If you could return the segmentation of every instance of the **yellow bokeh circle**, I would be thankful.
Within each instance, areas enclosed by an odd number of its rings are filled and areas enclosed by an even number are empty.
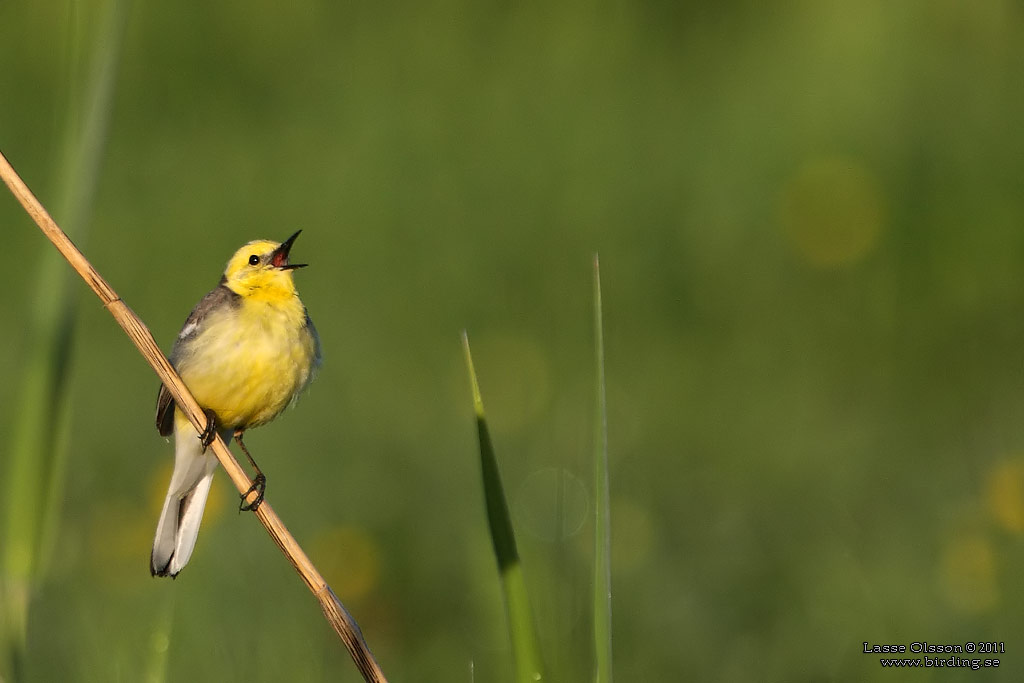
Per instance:
[[[1005,461],[996,464],[988,473],[986,499],[988,509],[993,518],[1004,530],[1017,534],[1024,533],[1024,463],[1012,461]]]
[[[816,267],[829,268],[853,264],[863,258],[876,244],[884,226],[884,202],[880,188],[874,177],[865,167],[853,160],[835,157],[814,159],[804,164],[783,188],[780,204],[780,221],[784,231],[803,260]]]
[[[378,583],[380,572],[379,553],[375,542],[364,530],[350,526],[336,526],[324,530],[317,534],[310,545],[312,557],[339,596],[347,600],[356,600],[369,594]]]

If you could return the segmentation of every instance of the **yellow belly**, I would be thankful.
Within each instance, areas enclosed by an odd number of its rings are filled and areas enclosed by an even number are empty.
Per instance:
[[[312,326],[306,326],[304,309],[297,298],[285,305],[256,301],[245,301],[237,308],[210,315],[204,322],[203,329],[182,350],[175,362],[176,368],[200,405],[215,412],[222,428],[246,429],[267,423],[283,411],[311,380],[318,358],[317,341]]]

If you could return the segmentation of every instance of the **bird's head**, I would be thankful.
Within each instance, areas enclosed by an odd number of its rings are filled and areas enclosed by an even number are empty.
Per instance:
[[[244,297],[256,297],[262,299],[270,299],[294,296],[296,292],[292,271],[308,264],[290,264],[289,253],[293,243],[301,232],[300,229],[282,243],[265,240],[258,240],[250,242],[237,251],[228,262],[224,275],[223,283],[234,292]]]

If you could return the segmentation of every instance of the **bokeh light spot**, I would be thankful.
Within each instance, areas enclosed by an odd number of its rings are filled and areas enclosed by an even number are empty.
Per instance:
[[[379,576],[379,554],[375,543],[371,537],[361,529],[349,526],[338,526],[321,531],[310,544],[312,556],[323,573],[338,595],[344,599],[355,600],[365,596],[376,586]]]
[[[1010,461],[1005,461],[996,464],[988,474],[986,498],[990,513],[998,524],[1006,530],[1018,534],[1024,533],[1024,463]]]
[[[538,470],[526,477],[519,489],[516,498],[517,517],[523,523],[525,532],[545,540],[552,541],[571,537],[580,531],[586,521],[589,508],[589,496],[586,488],[580,479],[565,469],[549,467]]]
[[[998,600],[998,594],[995,578],[995,561],[994,552],[988,540],[978,535],[960,535],[952,538],[944,548],[940,568],[940,580],[943,592],[947,600],[952,606],[965,613],[978,614],[986,612],[995,606]]]
[[[121,499],[106,499],[98,502],[89,519],[86,550],[87,556],[96,576],[104,583],[122,589],[135,585],[140,580],[148,577],[148,572],[142,570],[148,559],[156,524],[156,517],[151,519],[142,514],[140,509],[129,501]]]
[[[783,228],[800,256],[811,265],[822,268],[838,267],[853,264],[865,256],[877,242],[884,223],[884,202],[876,180],[863,166],[852,160],[837,158],[822,158],[809,161],[789,181],[783,191],[780,208],[780,220]]]

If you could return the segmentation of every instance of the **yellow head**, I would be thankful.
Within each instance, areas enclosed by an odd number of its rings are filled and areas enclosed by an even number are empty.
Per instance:
[[[282,243],[264,240],[259,240],[250,242],[237,251],[228,262],[222,283],[236,293],[244,297],[255,297],[261,299],[277,299],[294,296],[296,292],[292,270],[303,267],[308,264],[290,264],[288,258],[290,249],[301,229]]]

